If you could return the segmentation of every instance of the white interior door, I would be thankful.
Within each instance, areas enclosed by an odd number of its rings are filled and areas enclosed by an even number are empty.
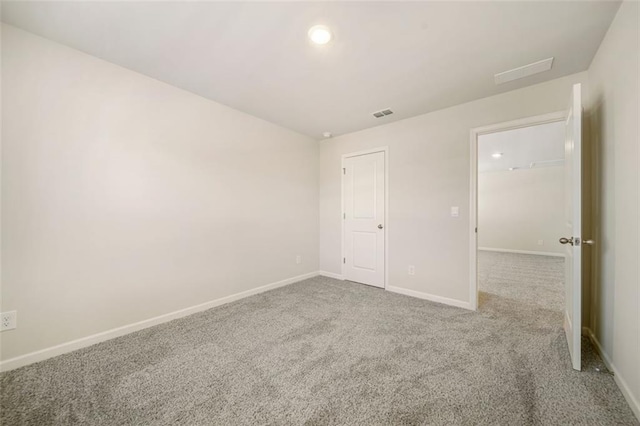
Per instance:
[[[582,247],[581,218],[581,169],[582,165],[581,148],[582,118],[581,85],[577,84],[573,86],[566,125],[565,152],[565,204],[566,234],[559,241],[565,245],[565,311],[564,326],[573,368],[577,370],[581,370],[581,307],[582,293],[581,254]]]
[[[382,288],[385,286],[385,171],[385,152],[376,152],[368,154],[348,157],[343,160],[343,194],[344,246],[343,271],[345,279]]]

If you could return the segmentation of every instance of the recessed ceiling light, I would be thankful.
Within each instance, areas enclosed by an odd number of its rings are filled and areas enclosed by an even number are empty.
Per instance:
[[[499,152],[492,154],[492,157],[498,159],[496,158],[501,158],[503,155],[503,153]]]
[[[518,167],[511,167],[507,170],[512,171],[513,171],[518,169]]]
[[[308,35],[312,42],[316,44],[322,45],[327,44],[331,40],[332,36],[331,32],[327,26],[321,25],[315,25],[308,30]]]
[[[331,138],[332,137],[332,133],[330,132],[324,132],[323,135],[323,137],[327,138]]]

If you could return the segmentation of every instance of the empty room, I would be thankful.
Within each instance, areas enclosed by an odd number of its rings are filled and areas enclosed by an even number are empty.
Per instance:
[[[157,1],[1,1],[0,346],[0,425],[640,425],[640,143],[640,10],[638,1],[329,2]]]
[[[565,234],[565,215],[569,201],[565,194],[565,174],[570,170],[564,167],[565,143],[565,126],[563,114],[557,114],[555,121],[481,135],[477,138],[477,239],[478,288],[488,302],[519,303],[538,306],[541,310],[536,316],[560,315],[561,323],[564,304],[565,261],[565,247],[556,236]]]

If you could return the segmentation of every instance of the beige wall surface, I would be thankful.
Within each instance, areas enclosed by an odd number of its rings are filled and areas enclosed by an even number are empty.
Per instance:
[[[303,274],[318,271],[318,149],[316,141],[184,91],[3,24],[2,31],[2,256],[2,311],[18,310],[18,329],[2,333],[2,360]],[[302,264],[296,264],[296,255],[302,255]]]
[[[320,142],[320,270],[341,274],[341,154],[389,145],[389,210],[388,215],[389,285],[468,303],[470,294],[469,226],[470,182],[470,132],[472,128],[564,110],[568,107],[571,86],[575,83],[585,83],[582,91],[586,91],[587,74],[581,73],[408,119],[337,137]],[[449,216],[452,205],[460,207],[460,216],[456,218]],[[411,276],[407,273],[408,265],[415,265],[415,275]]]
[[[547,167],[540,168],[480,173],[478,177],[478,246],[484,248],[540,252],[562,254],[564,249],[557,239],[565,234],[564,203],[564,167]],[[543,241],[542,245],[538,244],[539,240]]]
[[[639,256],[639,176],[639,89],[639,4],[634,1],[626,1],[621,6],[589,69],[590,95],[589,109],[594,163],[594,237],[596,244],[593,248],[595,254],[590,326],[616,370],[616,379],[622,388],[627,387],[627,397],[636,401],[632,404],[640,420],[640,278],[638,270]]]

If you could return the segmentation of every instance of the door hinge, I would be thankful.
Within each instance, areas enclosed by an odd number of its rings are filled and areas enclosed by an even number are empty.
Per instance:
[[[347,175],[346,174],[346,168],[343,168],[343,174]]]
[[[346,258],[343,258],[343,264],[346,264]]]
[[[476,226],[475,231],[476,234],[478,232],[478,228]]]
[[[346,213],[343,213],[343,219],[346,219]]]

